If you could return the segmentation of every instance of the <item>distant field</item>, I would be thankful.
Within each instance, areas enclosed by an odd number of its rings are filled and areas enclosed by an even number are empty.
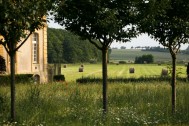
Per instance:
[[[160,61],[167,62],[171,61],[171,57],[170,53],[160,52],[147,51],[143,51],[139,49],[112,49],[112,51],[110,55],[110,61],[117,61],[121,60],[130,61],[134,61],[135,59],[135,57],[144,55],[145,54],[152,54],[154,57],[154,61],[156,62]],[[183,61],[188,62],[189,60],[189,55],[183,54],[178,54],[177,59],[177,61]]]
[[[161,75],[161,72],[164,67],[166,70],[167,66],[165,65],[160,65],[160,66],[156,64],[122,64],[118,65],[114,64],[108,64],[108,77],[112,78],[121,77],[126,78],[130,78],[132,77],[137,78],[143,76],[152,76]],[[67,64],[67,68],[63,68],[62,66],[62,74],[64,74],[65,75],[66,81],[71,82],[69,81],[74,81],[78,78],[85,77],[102,77],[102,65],[100,64],[84,64],[84,72],[78,72],[79,70],[80,64]],[[179,76],[184,77],[186,76],[186,68],[183,64],[182,66],[177,66],[177,72],[181,72],[181,74],[179,74]],[[135,73],[129,73],[129,68],[135,68]]]

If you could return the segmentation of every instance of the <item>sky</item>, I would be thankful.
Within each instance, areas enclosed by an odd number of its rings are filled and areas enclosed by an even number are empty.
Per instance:
[[[125,46],[127,50],[128,48],[129,50],[132,46],[134,47],[139,46],[143,47],[141,46],[148,46],[152,47],[157,46],[164,47],[156,41],[152,39],[146,34],[143,34],[141,35],[136,38],[131,39],[131,41],[129,42],[124,43],[120,42],[113,42],[111,46],[111,48],[115,48],[114,47],[120,48],[121,46]],[[56,22],[50,20],[48,23],[48,27],[53,28],[63,29],[63,26],[61,26],[57,23],[54,23]],[[181,50],[185,50],[189,45],[189,44],[184,44],[186,45],[181,45]]]

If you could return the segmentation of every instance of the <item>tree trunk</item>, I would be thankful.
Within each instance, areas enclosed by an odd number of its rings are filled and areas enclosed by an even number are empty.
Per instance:
[[[102,51],[102,69],[103,83],[103,93],[102,91],[103,95],[103,113],[106,114],[107,112],[107,48],[103,48]]]
[[[15,120],[15,53],[13,52],[11,52],[10,56],[10,60],[11,74],[10,78],[11,84],[11,122],[14,122]]]
[[[174,52],[172,55],[171,53],[172,59],[172,77],[171,81],[172,93],[172,113],[174,114],[176,110],[176,55]]]

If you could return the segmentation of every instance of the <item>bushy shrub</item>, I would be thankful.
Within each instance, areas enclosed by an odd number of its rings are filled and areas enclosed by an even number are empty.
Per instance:
[[[126,64],[126,61],[119,61],[119,64]]]
[[[6,72],[6,68],[5,61],[4,57],[0,55],[0,74],[1,74]]]
[[[24,84],[29,83],[33,83],[33,74],[17,74],[16,73],[15,78],[16,83],[20,83]],[[0,75],[0,85],[9,85],[10,81],[10,75]]]
[[[170,81],[171,79],[171,77],[169,76],[165,76],[163,77],[159,75],[160,76],[142,76],[138,78],[121,78],[123,77],[119,78],[108,78],[108,82],[111,83],[121,83],[119,84],[123,83],[138,82],[142,82],[157,81],[159,82],[164,81]],[[76,79],[76,82],[82,84],[100,83],[102,82],[102,78],[90,77],[84,77]],[[178,81],[182,81],[185,82],[186,80],[186,78],[180,77],[177,78]]]
[[[65,76],[63,75],[54,75],[53,78],[54,81],[65,81]]]

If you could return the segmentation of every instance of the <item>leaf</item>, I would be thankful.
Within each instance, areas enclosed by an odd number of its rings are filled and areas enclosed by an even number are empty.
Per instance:
[[[26,22],[27,27],[30,27],[31,26],[29,22]]]
[[[33,15],[37,14],[36,13],[36,10],[33,10]]]
[[[7,26],[4,26],[4,29],[7,33],[8,31],[8,30]]]

